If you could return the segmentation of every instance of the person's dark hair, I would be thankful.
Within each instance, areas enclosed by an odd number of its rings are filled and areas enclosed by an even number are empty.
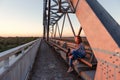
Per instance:
[[[82,40],[80,36],[75,36],[76,39],[77,37],[78,43],[78,44],[82,42]]]

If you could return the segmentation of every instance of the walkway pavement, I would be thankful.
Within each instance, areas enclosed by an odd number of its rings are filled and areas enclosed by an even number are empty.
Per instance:
[[[34,64],[33,68],[30,75],[30,79],[28,80],[82,80],[77,77],[78,75],[74,72],[68,74],[67,71],[66,73],[68,67],[64,61],[60,56],[60,55],[53,50],[49,45],[48,47],[48,44],[43,41],[42,42],[42,43],[38,52],[37,57]]]

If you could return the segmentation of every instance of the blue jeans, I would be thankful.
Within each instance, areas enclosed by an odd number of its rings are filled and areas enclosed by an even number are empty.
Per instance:
[[[73,65],[73,60],[77,60],[75,59],[86,57],[81,53],[80,52],[78,53],[77,51],[73,50],[72,52],[73,58],[70,59],[70,64],[69,62],[71,68]]]

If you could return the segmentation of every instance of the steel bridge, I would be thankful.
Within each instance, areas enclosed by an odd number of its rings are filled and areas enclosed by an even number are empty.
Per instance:
[[[120,47],[120,26],[105,9],[101,6],[97,0],[44,0],[43,15],[43,38],[40,38],[34,41],[28,43],[9,50],[4,52],[0,53],[0,80],[120,80]],[[86,55],[85,58],[80,58],[76,61],[74,63],[74,72],[70,73],[66,73],[68,66],[68,58],[66,57],[66,53],[67,53],[69,48],[74,50],[75,46],[74,37],[76,36],[80,36],[82,30],[84,31],[85,35],[86,36],[81,38],[85,46]],[[73,37],[64,37],[63,32],[65,26],[65,22],[67,16],[73,35]],[[74,14],[76,15],[78,19],[80,24],[78,34],[74,29],[74,27],[70,14]],[[61,20],[63,21],[62,26],[59,26],[59,21]],[[60,36],[56,36],[57,33]]]

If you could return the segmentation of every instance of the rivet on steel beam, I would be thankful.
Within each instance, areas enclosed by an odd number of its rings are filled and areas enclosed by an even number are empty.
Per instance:
[[[113,73],[112,76],[113,77],[114,77]]]
[[[118,66],[115,67],[118,68]]]
[[[115,63],[115,61],[112,62]]]
[[[113,56],[116,56],[114,53]]]
[[[104,62],[107,63],[107,61]]]
[[[116,52],[116,54],[120,54],[119,52]]]
[[[120,73],[120,71],[117,72]]]
[[[108,71],[111,72],[111,70]]]
[[[111,58],[112,58],[112,56],[108,57]]]
[[[116,59],[117,62],[119,59]]]
[[[116,56],[119,56],[120,58],[120,53],[118,52],[117,51]]]

